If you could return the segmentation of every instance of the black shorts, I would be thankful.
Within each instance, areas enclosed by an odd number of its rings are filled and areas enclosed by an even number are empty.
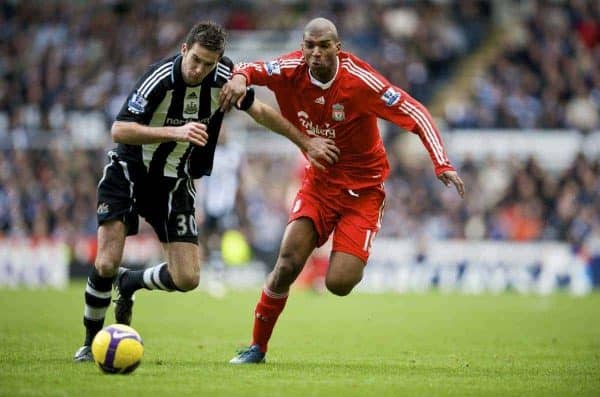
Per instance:
[[[143,217],[152,226],[161,242],[189,242],[198,244],[198,234],[195,216],[195,187],[191,178],[149,177],[143,163],[122,160],[115,151],[109,151],[109,163],[105,166],[102,178],[98,185],[97,219],[99,226],[110,220],[120,220],[124,222],[127,228],[127,235],[136,235],[139,228],[139,220],[138,215]]]

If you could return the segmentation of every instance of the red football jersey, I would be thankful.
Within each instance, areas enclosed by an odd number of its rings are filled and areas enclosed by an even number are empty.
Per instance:
[[[397,87],[391,84],[367,63],[350,53],[342,52],[338,55],[338,69],[334,78],[328,83],[322,83],[312,77],[300,51],[296,51],[271,61],[239,64],[235,72],[245,76],[248,84],[266,86],[274,92],[282,114],[299,129],[311,136],[320,136],[334,139],[341,153],[338,163],[328,168],[326,174],[311,166],[306,176],[348,189],[358,189],[382,183],[389,173],[389,164],[377,124],[377,118],[385,119],[419,135],[429,154],[434,165],[436,174],[453,169],[448,159],[439,133],[427,109],[419,102]]]

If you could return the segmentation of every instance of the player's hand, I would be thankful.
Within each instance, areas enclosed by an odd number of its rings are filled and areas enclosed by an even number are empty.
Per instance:
[[[456,171],[452,171],[448,170],[438,175],[438,179],[448,188],[452,183],[454,185],[457,191],[461,197],[464,197],[464,184],[462,180],[458,175]]]
[[[229,111],[234,104],[238,104],[239,105],[242,101],[246,94],[246,87],[247,89],[246,78],[242,75],[237,74],[233,76],[222,88],[219,95],[219,103],[221,111],[225,112]]]
[[[205,124],[197,122],[190,122],[186,124],[176,128],[178,138],[175,140],[183,142],[189,142],[198,146],[205,146],[208,141],[208,134],[206,130],[207,126]]]
[[[331,165],[335,164],[339,159],[340,151],[332,139],[317,137],[313,137],[308,140],[307,148],[306,152],[310,163],[315,167],[321,170],[326,170],[324,163]]]

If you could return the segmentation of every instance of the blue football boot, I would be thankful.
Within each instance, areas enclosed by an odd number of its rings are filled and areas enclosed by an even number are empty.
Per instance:
[[[265,356],[266,354],[260,351],[259,345],[253,345],[245,349],[238,351],[238,355],[230,360],[229,363],[234,364],[258,364],[266,362]]]

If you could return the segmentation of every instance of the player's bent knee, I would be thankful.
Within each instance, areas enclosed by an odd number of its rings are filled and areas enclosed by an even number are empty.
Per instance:
[[[359,282],[360,282],[361,278],[357,279],[340,278],[336,278],[328,277],[325,281],[326,288],[332,293],[339,296],[344,296],[348,295]]]
[[[178,288],[183,292],[187,292],[193,290],[197,288],[199,284],[199,280],[195,282],[184,283],[184,284]]]
[[[197,288],[199,284],[200,279],[199,275],[186,275],[181,277],[177,280],[174,280],[175,285],[182,291],[189,291]]]
[[[117,272],[118,266],[119,265],[112,262],[99,259],[97,259],[94,265],[98,273],[101,277],[111,277],[115,275]]]
[[[326,281],[326,286],[329,291],[334,294],[338,296],[345,296],[349,294],[353,289],[355,285],[356,284],[343,284],[332,282],[330,282]]]
[[[287,266],[293,268],[291,269],[301,266],[301,261],[302,261],[300,257],[301,256],[296,253],[288,250],[289,251],[282,251],[279,256],[277,261],[277,265],[282,266]]]
[[[194,289],[198,287],[200,279],[200,271],[181,271],[179,272],[172,272],[171,275],[173,282],[180,291],[189,291]]]
[[[280,259],[277,263],[274,270],[278,280],[285,280],[290,282],[293,282],[300,272],[302,268],[302,264],[295,262],[293,259],[289,258],[280,257]]]
[[[187,278],[182,279],[178,282],[174,282],[181,291],[187,292],[185,291],[190,291],[197,288],[200,283],[200,279],[199,277],[195,279]]]

